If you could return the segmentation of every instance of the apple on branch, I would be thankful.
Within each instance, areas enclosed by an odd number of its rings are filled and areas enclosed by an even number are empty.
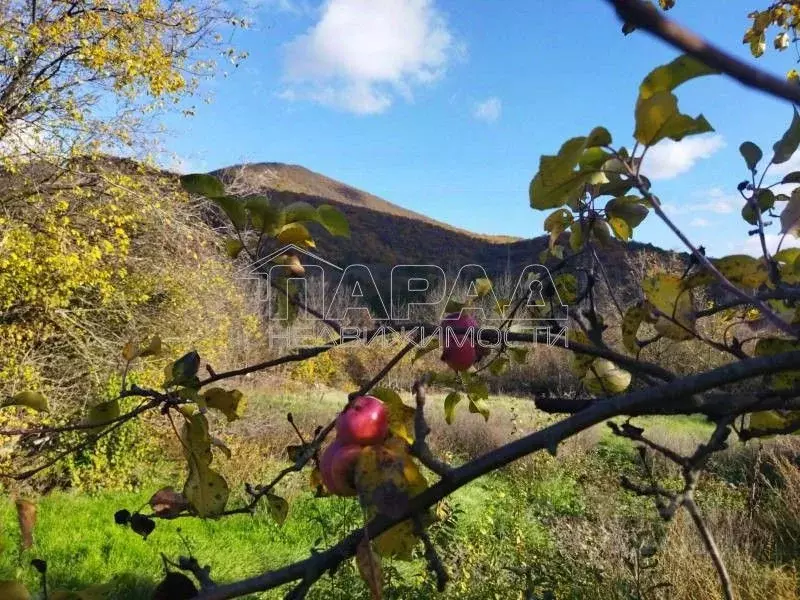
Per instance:
[[[441,358],[451,368],[455,371],[465,371],[478,361],[480,357],[475,341],[474,336],[467,333],[456,333],[455,330],[461,329],[466,330],[471,328],[477,332],[478,323],[472,316],[454,313],[446,316],[442,321],[443,335],[443,350]]]

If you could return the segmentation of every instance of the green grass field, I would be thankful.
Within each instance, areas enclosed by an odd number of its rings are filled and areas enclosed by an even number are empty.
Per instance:
[[[656,581],[671,578],[691,563],[705,567],[706,557],[698,558],[696,545],[677,550],[649,500],[633,496],[618,487],[619,474],[637,475],[637,454],[629,441],[615,438],[605,426],[599,426],[562,446],[556,458],[540,453],[458,490],[447,505],[451,516],[431,534],[453,579],[445,595],[436,595],[421,556],[409,563],[385,562],[386,598],[508,599],[522,597],[524,582],[509,569],[533,568],[537,594],[555,593],[557,598],[633,599],[637,583],[623,559],[645,538],[665,550],[659,571],[646,575]],[[34,547],[19,556],[15,508],[9,500],[1,504],[0,579],[21,578],[35,591],[39,577],[28,564],[33,557],[47,560],[50,587],[77,590],[96,584],[109,584],[108,599],[146,600],[163,574],[162,553],[173,559],[191,553],[202,564],[212,565],[211,576],[220,583],[251,576],[308,556],[310,548],[325,549],[364,521],[355,500],[312,497],[305,474],[293,475],[278,491],[290,501],[290,515],[281,527],[264,511],[212,521],[187,518],[157,522],[157,528],[146,540],[114,522],[113,513],[123,508],[133,511],[144,506],[152,492],[165,485],[180,485],[177,466],[152,474],[139,492],[55,492],[39,500]],[[240,440],[226,473],[235,490],[230,503],[242,502],[241,481],[260,481],[287,463],[280,458],[284,444],[291,442],[284,416],[290,409],[305,430],[333,415],[343,396],[340,392],[296,395],[252,395],[247,420],[221,427],[224,438]],[[504,397],[494,400],[488,424],[462,407],[452,427],[444,423],[441,404],[435,395],[429,403],[433,449],[455,463],[486,451],[498,443],[547,423],[551,417],[537,413],[530,402]],[[697,497],[709,514],[727,552],[741,552],[735,530],[722,531],[723,524],[744,511],[747,487],[724,479],[737,470],[744,454],[735,449],[702,483]],[[777,592],[771,598],[795,598],[780,590],[796,588],[793,560],[780,562],[762,554],[730,567],[736,576]],[[677,448],[691,448],[710,434],[710,426],[698,417],[636,419],[653,438]],[[321,599],[367,600],[370,595],[349,562],[332,577],[324,576],[308,597]],[[685,593],[678,597],[715,598],[717,586],[712,574]],[[256,598],[282,599],[286,589],[252,596]],[[686,539],[687,525],[680,520],[672,526]],[[661,465],[665,480],[675,476]]]

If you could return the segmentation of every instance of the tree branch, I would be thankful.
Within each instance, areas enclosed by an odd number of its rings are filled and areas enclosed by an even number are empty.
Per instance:
[[[555,449],[561,441],[606,420],[638,407],[652,405],[663,405],[687,396],[760,375],[775,373],[795,367],[800,359],[800,350],[774,356],[749,359],[648,389],[625,394],[590,407],[559,422],[503,446],[453,470],[450,477],[441,480],[414,498],[393,516],[378,515],[363,528],[355,531],[329,549],[280,569],[202,592],[197,596],[198,600],[222,600],[269,589],[305,578],[308,573],[321,574],[355,554],[357,546],[365,535],[374,538],[395,525],[423,511],[475,479],[505,466],[522,457],[543,449]]]
[[[693,56],[707,65],[718,70],[746,86],[795,103],[800,105],[800,86],[793,84],[746,63],[703,39],[694,33],[666,17],[653,6],[639,0],[605,0],[614,8],[621,19],[651,33],[671,45]]]

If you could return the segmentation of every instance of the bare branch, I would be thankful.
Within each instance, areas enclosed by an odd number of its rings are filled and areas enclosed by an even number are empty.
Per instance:
[[[800,350],[774,356],[749,359],[648,389],[619,396],[603,403],[599,403],[548,427],[509,443],[453,470],[449,478],[441,480],[417,496],[391,517],[379,514],[363,528],[355,531],[327,550],[277,570],[202,592],[197,598],[201,600],[223,600],[270,589],[304,578],[307,574],[327,571],[353,555],[365,535],[374,538],[400,522],[420,513],[470,482],[533,452],[557,447],[559,442],[593,426],[639,406],[648,405],[663,405],[681,398],[759,375],[773,373],[794,368],[800,359]]]
[[[413,391],[416,401],[416,411],[414,416],[415,426],[415,430],[414,441],[411,447],[411,453],[419,459],[422,464],[443,478],[447,477],[451,471],[451,467],[444,462],[438,459],[432,452],[425,440],[431,430],[425,419],[424,410],[426,399],[425,380],[418,380],[413,387]]]
[[[800,87],[746,63],[708,42],[689,30],[667,18],[652,5],[639,0],[605,0],[614,7],[621,19],[651,33],[671,45],[693,56],[709,66],[718,70],[746,86],[795,103],[800,103]]]

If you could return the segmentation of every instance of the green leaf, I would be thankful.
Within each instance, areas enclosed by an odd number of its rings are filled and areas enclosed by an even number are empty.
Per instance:
[[[48,412],[49,408],[47,400],[44,395],[39,392],[29,391],[24,391],[16,394],[7,400],[3,402],[2,407],[13,406],[24,406],[40,412]]]
[[[746,141],[740,145],[739,150],[744,159],[749,170],[754,173],[756,172],[757,165],[763,156],[763,152],[754,142]]]
[[[469,405],[469,412],[475,414],[479,414],[483,417],[485,421],[488,421],[490,415],[490,411],[486,403],[483,399],[476,399],[470,398]]]
[[[761,35],[754,35],[750,41],[750,50],[753,57],[758,58],[762,56],[766,48],[766,41],[764,33],[759,34]]]
[[[289,223],[301,221],[316,221],[318,216],[317,209],[305,202],[299,201],[288,205],[283,209],[285,217],[285,222]]]
[[[211,201],[222,209],[236,229],[240,231],[244,229],[247,221],[247,214],[244,202],[239,198],[231,196],[221,196],[217,197],[212,197]]]
[[[578,282],[576,276],[569,273],[563,273],[553,278],[553,283],[562,304],[571,304],[577,301],[578,287]]]
[[[269,493],[266,497],[269,514],[278,525],[283,525],[288,515],[289,505],[285,499],[276,495]]]
[[[599,170],[611,160],[613,159],[613,155],[598,147],[589,147],[580,157],[578,164],[581,170]]]
[[[200,355],[195,351],[191,351],[172,363],[170,370],[171,377],[169,381],[165,383],[165,387],[172,385],[179,385],[194,386],[197,382],[197,375],[200,363]]]
[[[779,430],[789,424],[787,419],[777,411],[771,410],[769,411],[762,411],[751,413],[748,425],[749,429],[765,431],[774,430]]]
[[[229,494],[229,487],[224,477],[206,465],[200,464],[190,465],[188,477],[184,487],[183,494],[200,517],[214,517],[224,512]]]
[[[630,226],[624,219],[617,217],[611,217],[607,220],[616,238],[622,241],[629,241],[632,237],[632,231]]]
[[[278,230],[277,237],[278,242],[285,244],[292,244],[309,246],[313,247],[314,245],[311,235],[307,228],[300,223],[294,222],[283,226],[283,227]]]
[[[682,55],[669,63],[658,67],[646,76],[640,86],[640,98],[647,99],[659,92],[670,92],[683,83],[698,77],[719,73],[719,71],[710,67],[690,55]]]
[[[396,391],[386,387],[377,387],[372,390],[371,394],[383,402],[388,412],[388,417],[389,431],[395,436],[403,440],[409,444],[413,444],[414,440],[414,421],[415,409],[405,404],[400,396]]]
[[[337,209],[329,205],[323,204],[317,208],[317,221],[332,235],[341,237],[350,238],[350,230],[348,222],[345,216]]]
[[[246,400],[243,395],[239,390],[228,390],[217,387],[206,390],[203,394],[207,407],[218,410],[224,414],[229,422],[234,421],[242,417],[246,404]]]
[[[86,422],[87,425],[93,426],[90,431],[95,432],[100,431],[112,421],[120,416],[120,410],[119,401],[116,399],[107,402],[101,403],[90,408]]]
[[[189,472],[183,491],[183,496],[187,499],[199,516],[206,517],[215,516],[223,512],[229,495],[228,485],[224,478],[209,466],[213,459],[211,449],[212,441],[208,428],[208,421],[202,413],[195,413],[185,420],[181,433],[181,438],[185,456],[187,460]]]
[[[243,249],[244,247],[243,243],[239,239],[233,238],[229,238],[225,240],[225,246],[226,252],[231,259],[236,259]]]
[[[569,140],[564,143],[556,156],[543,155],[540,159],[539,170],[530,185],[529,192],[530,203],[533,208],[540,209],[556,208],[575,201],[583,195],[585,187],[592,175],[592,171],[574,171],[586,146],[586,137],[577,137]]]
[[[756,225],[758,222],[758,217],[754,207],[748,202],[743,207],[741,211],[741,215],[744,221],[751,225]]]
[[[592,148],[602,146],[610,146],[612,143],[612,137],[610,133],[606,128],[600,126],[593,129],[590,133],[586,141],[586,148]]]
[[[768,280],[769,274],[767,269],[762,261],[748,255],[731,255],[717,259],[713,259],[712,264],[731,282],[746,288],[757,288]]]
[[[570,228],[570,237],[569,241],[571,249],[575,252],[579,251],[583,247],[584,243],[584,238],[582,226],[581,222],[574,222]]]
[[[800,341],[777,338],[764,338],[757,341],[754,351],[754,355],[758,357],[767,356],[772,356],[787,352],[800,350]],[[793,370],[773,374],[767,377],[770,387],[777,390],[791,389],[800,384],[800,370]]]
[[[596,239],[602,246],[607,246],[611,240],[611,235],[608,222],[604,219],[596,218],[591,222],[590,236],[592,239]]]
[[[781,183],[786,184],[800,184],[800,171],[794,171],[789,173],[783,177]]]
[[[634,136],[638,142],[647,146],[651,146],[662,140],[668,138],[678,142],[687,136],[714,131],[706,119],[701,115],[695,118],[679,113],[677,105],[677,99],[671,92],[659,91],[648,97],[639,101],[635,110],[635,118],[636,124]]]
[[[781,164],[789,160],[795,152],[800,144],[800,114],[798,114],[797,108],[793,106],[793,116],[791,124],[780,140],[773,145],[774,155],[772,161],[773,164]]]
[[[188,174],[180,177],[180,183],[184,190],[191,194],[195,194],[204,196],[208,198],[214,198],[223,196],[225,192],[223,184],[221,180],[211,175],[205,174]]]
[[[254,196],[247,199],[245,207],[250,214],[252,223],[256,231],[271,235],[283,224],[283,220],[284,213],[279,209],[271,204],[266,196]]]
[[[410,499],[427,489],[427,482],[409,453],[409,446],[401,440],[390,437],[382,444],[367,446],[363,448],[358,458],[354,474],[355,485],[367,519],[373,518],[376,514],[395,515],[406,510]],[[405,560],[409,560],[417,540],[410,521],[406,520],[386,531],[375,540],[375,550],[383,556],[392,556]]]
[[[574,220],[572,213],[565,209],[561,208],[554,211],[544,220],[544,230],[550,233],[549,244],[549,248],[552,249],[560,236]]]
[[[618,218],[624,220],[628,225],[632,229],[638,226],[645,219],[649,212],[642,199],[636,196],[623,196],[614,198],[607,203],[605,207],[606,214],[610,217]]]
[[[446,397],[444,401],[445,419],[448,425],[451,425],[455,417],[455,408],[458,403],[463,399],[460,393],[454,391],[449,393]]]
[[[508,346],[507,350],[511,358],[515,363],[520,364],[524,364],[526,361],[528,350],[527,348],[518,347],[512,346]]]
[[[763,189],[759,189],[755,192],[759,209],[764,212],[770,209],[774,206],[776,199],[775,194],[770,190],[765,188]]]

